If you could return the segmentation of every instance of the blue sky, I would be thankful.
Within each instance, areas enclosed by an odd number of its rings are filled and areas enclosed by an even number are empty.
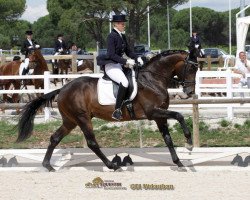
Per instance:
[[[47,0],[26,0],[26,10],[21,18],[29,21],[32,22],[36,21],[39,18],[48,14],[48,12],[46,8],[46,4]],[[229,10],[229,0],[191,0],[192,4],[192,7],[198,6],[201,7],[205,7],[210,8],[217,11],[224,11]],[[232,9],[234,8],[238,8],[240,5],[240,0],[231,0],[231,5]],[[177,7],[175,8],[179,10],[181,9],[190,7],[189,6],[189,2],[185,4]],[[250,4],[250,0],[245,0],[245,5],[249,5]]]

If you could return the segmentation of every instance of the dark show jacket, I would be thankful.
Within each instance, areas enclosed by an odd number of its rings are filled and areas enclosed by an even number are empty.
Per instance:
[[[61,42],[58,40],[55,41],[55,47],[54,45],[55,52],[59,52],[59,49],[63,48],[61,49],[65,50],[67,49],[67,47],[65,41],[61,40],[63,41]]]
[[[97,57],[97,64],[101,66],[105,65],[109,63],[120,63],[121,65],[125,65],[127,60],[126,59],[122,57],[124,53],[129,57],[133,59],[136,59],[137,57],[131,50],[128,45],[126,38],[126,37],[123,33],[121,38],[120,34],[115,30],[114,28],[108,36],[107,41],[107,53],[106,55],[102,55]]]
[[[201,46],[201,44],[200,37],[198,36],[196,36],[196,39],[193,35],[191,38],[190,36],[190,44],[195,43],[193,44]]]
[[[28,55],[29,47],[32,46],[29,42],[27,38],[23,43],[21,49],[21,53],[25,55],[27,58]],[[31,42],[32,40],[33,45],[36,45],[37,44],[32,38]]]

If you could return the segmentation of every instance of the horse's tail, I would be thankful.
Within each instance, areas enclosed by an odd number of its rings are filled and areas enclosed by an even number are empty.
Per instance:
[[[45,105],[48,106],[52,106],[52,102],[57,94],[59,94],[60,90],[61,89],[58,89],[37,98],[26,104],[21,113],[19,119],[19,121],[16,128],[18,129],[18,137],[16,141],[16,142],[20,142],[25,140],[31,136],[34,124],[34,119],[37,112],[39,108]]]

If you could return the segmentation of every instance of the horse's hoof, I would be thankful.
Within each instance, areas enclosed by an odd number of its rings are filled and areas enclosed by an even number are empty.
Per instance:
[[[187,170],[184,166],[182,167],[178,167],[177,170],[179,172],[187,172]]]
[[[185,144],[185,148],[189,150],[190,151],[194,150],[193,149],[193,145],[186,143]]]
[[[47,165],[42,165],[50,172],[55,172],[56,170],[49,164],[45,164]]]
[[[114,170],[116,172],[122,172],[123,170],[120,166],[118,169]]]

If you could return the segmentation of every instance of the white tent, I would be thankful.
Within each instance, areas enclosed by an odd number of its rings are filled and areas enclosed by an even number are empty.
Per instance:
[[[245,51],[245,43],[248,30],[250,22],[250,16],[245,17],[237,18],[236,22],[236,26],[237,42],[237,56],[240,51]]]
[[[242,17],[238,17],[238,16],[240,13],[248,8],[249,8],[250,5],[249,5],[243,9],[243,10],[236,14],[236,31],[237,47],[237,52],[236,56],[238,57],[239,52],[244,51],[245,51],[245,43],[248,30],[250,22],[250,16]]]

